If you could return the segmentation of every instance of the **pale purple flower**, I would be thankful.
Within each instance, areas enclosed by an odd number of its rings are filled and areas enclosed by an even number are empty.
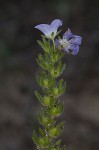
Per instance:
[[[58,30],[59,26],[62,26],[62,21],[58,19],[56,19],[52,21],[50,25],[46,24],[41,24],[34,27],[37,29],[38,29],[45,34],[45,36],[49,38],[53,38],[57,35],[57,28]],[[52,37],[52,33],[53,33],[53,37]]]
[[[80,45],[82,41],[82,37],[80,36],[74,35],[72,34],[70,29],[69,29],[64,33],[63,38],[64,39],[56,40],[56,46],[61,45],[62,45],[62,49],[68,53],[69,54],[70,53],[74,55],[76,55],[79,51],[79,45]]]

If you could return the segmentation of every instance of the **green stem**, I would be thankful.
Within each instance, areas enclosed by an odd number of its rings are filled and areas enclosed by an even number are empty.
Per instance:
[[[55,44],[54,39],[53,37],[52,41],[53,43],[54,49],[55,51]]]

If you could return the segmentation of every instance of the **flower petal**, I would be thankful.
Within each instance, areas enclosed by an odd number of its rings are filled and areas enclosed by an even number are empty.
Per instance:
[[[77,45],[71,44],[70,49],[71,51],[72,49],[72,54],[75,55],[79,52],[79,46]]]
[[[73,44],[75,44],[80,45],[82,41],[82,37],[81,36],[73,35],[73,38],[69,41]]]
[[[72,38],[73,34],[72,34],[70,29],[68,27],[68,30],[64,33],[63,38],[64,39],[70,40],[68,39],[71,38]]]
[[[55,19],[55,20],[51,22],[50,27],[51,25],[52,33],[53,31],[56,35],[57,30],[59,26],[62,26],[62,21],[58,19]]]
[[[68,54],[70,54],[70,50],[67,48],[63,48],[64,51]]]
[[[55,45],[57,49],[60,44],[58,39],[55,39]]]
[[[51,36],[51,32],[52,33],[50,25],[46,24],[41,24],[36,26],[35,27],[35,28],[40,30],[42,32],[47,36]]]
[[[51,22],[51,27],[57,29],[58,29],[59,26],[62,26],[62,21],[58,19],[56,19]]]

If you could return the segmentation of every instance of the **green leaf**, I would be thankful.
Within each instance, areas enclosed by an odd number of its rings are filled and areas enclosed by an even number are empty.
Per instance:
[[[52,70],[50,72],[52,76],[56,78],[60,76],[63,72],[65,68],[66,65],[61,63],[63,62],[61,61],[60,60],[55,68],[51,68],[50,70]]]
[[[44,131],[40,128],[39,127],[39,132],[42,137],[46,135],[45,134]]]
[[[42,117],[39,111],[38,114],[38,120],[41,125],[42,123]]]
[[[43,78],[39,75],[36,76],[37,82],[41,87],[43,87]]]
[[[45,48],[44,44],[40,41],[39,40],[37,41],[38,43],[41,47],[42,48],[45,50]]]
[[[35,91],[35,94],[39,101],[42,103],[43,99],[39,92],[37,91]]]
[[[47,68],[45,62],[40,62],[37,58],[36,60],[38,65],[42,67],[42,68],[47,70]]]
[[[34,130],[32,137],[33,140],[35,144],[39,145],[38,140],[38,138],[35,131]]]
[[[63,121],[56,126],[60,129],[62,129],[65,123],[65,121]]]
[[[66,64],[63,64],[59,70],[59,72],[58,76],[60,76],[63,72],[65,70]]]
[[[63,79],[60,79],[57,86],[60,87],[61,87],[64,81]]]
[[[66,81],[65,83],[63,79],[60,79],[57,85],[56,84],[56,88],[55,86],[53,90],[52,89],[53,96],[57,98],[58,97],[64,93],[65,91],[66,85]]]
[[[41,137],[39,137],[38,142],[39,140],[39,144],[42,150],[43,147],[44,149],[49,147],[50,141],[49,137],[45,136]]]
[[[59,146],[61,144],[62,140],[60,139],[54,144],[57,146]]]
[[[41,54],[38,55],[38,59],[36,59],[36,60],[39,66],[40,65],[42,68],[47,69],[47,64],[45,60]]]
[[[63,105],[64,107],[63,103],[58,104],[54,103],[56,104],[54,106],[50,108],[49,112],[51,117],[53,118],[59,116],[63,111]]]
[[[42,47],[44,51],[48,53],[50,52],[50,44],[49,39],[46,39],[46,37],[42,35],[42,38],[43,42],[39,41],[40,40],[37,41],[38,43],[41,47],[41,49]]]
[[[62,113],[64,109],[64,102],[62,102],[60,106],[60,113]]]
[[[61,96],[65,91],[66,87],[66,82],[62,83],[60,83],[59,87],[58,85],[58,89]]]

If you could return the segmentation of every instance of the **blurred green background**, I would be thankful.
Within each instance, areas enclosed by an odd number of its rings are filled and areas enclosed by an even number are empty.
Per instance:
[[[37,39],[41,39],[41,34],[38,30],[34,29],[34,26],[41,23],[49,23],[53,20],[57,18],[63,20],[62,32],[61,35],[66,31],[68,27],[71,29],[74,34],[81,35],[83,39],[83,43],[80,47],[80,52],[75,56],[69,55],[65,55],[64,59],[63,61],[67,63],[67,67],[62,76],[67,82],[67,88],[66,93],[61,97],[65,103],[65,109],[63,114],[62,119],[66,121],[64,131],[62,137],[63,143],[67,145],[67,150],[99,150],[99,0],[32,0],[1,0],[0,3],[0,150],[34,150],[34,146],[33,142],[31,138],[33,129],[38,129],[37,115],[40,105],[34,94],[34,90],[40,90],[40,89],[36,82],[35,78],[36,74],[40,72],[40,68],[36,63],[36,58],[38,53],[42,53],[42,49],[36,43]]]

